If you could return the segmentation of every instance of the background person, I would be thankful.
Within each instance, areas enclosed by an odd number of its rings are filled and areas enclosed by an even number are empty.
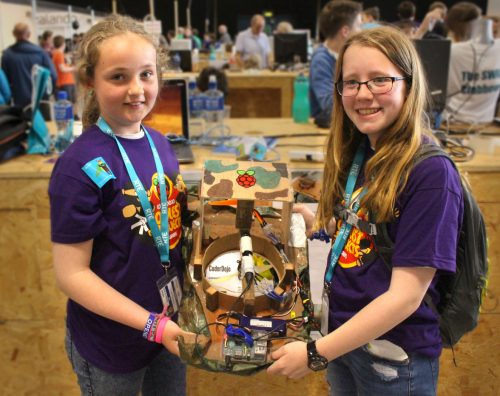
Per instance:
[[[453,39],[451,49],[447,92],[448,96],[444,118],[452,122],[465,123],[487,123],[492,122],[495,115],[496,105],[500,92],[500,40],[494,39],[490,21],[482,20],[481,15],[481,9],[476,5],[470,2],[458,2],[450,8],[446,21],[450,34]]]
[[[218,28],[219,40],[218,40],[221,45],[232,44],[232,39],[229,33],[228,34],[227,26],[223,24],[222,24],[218,26]]]
[[[333,78],[335,73],[336,61],[339,51],[343,44],[350,35],[360,31],[361,27],[361,5],[357,2],[345,0],[337,0],[328,2],[323,8],[319,17],[319,28],[324,38],[324,42],[315,50],[311,58],[309,75],[310,87],[309,91],[311,107],[311,115],[314,119],[315,124],[326,129],[330,124],[333,105],[334,87],[334,83]]]
[[[283,21],[279,22],[276,28],[275,33],[279,34],[284,33],[293,33],[293,27],[291,23],[287,21]]]
[[[47,52],[50,57],[52,57],[53,49],[54,51],[54,47],[53,38],[54,40],[53,32],[49,30],[45,31],[44,31],[40,39],[40,46],[43,50]]]
[[[259,65],[260,69],[269,67],[271,50],[269,40],[266,34],[263,32],[265,27],[265,20],[262,15],[256,14],[251,19],[250,27],[238,34],[235,45],[236,51],[236,61],[239,66],[243,67],[246,60],[252,57],[259,60]]]
[[[59,35],[54,38],[54,49],[52,59],[57,72],[57,91],[63,91],[67,92],[68,100],[75,104],[76,102],[76,89],[74,75],[75,67],[66,63],[65,56],[65,40],[63,36]]]
[[[31,73],[34,65],[38,65],[49,69],[54,86],[57,79],[57,74],[53,64],[49,56],[41,47],[30,42],[29,39],[31,32],[27,24],[20,22],[14,26],[13,32],[16,42],[3,52],[1,66],[5,73],[10,84],[14,105],[24,108],[31,103],[32,91],[32,84]]]
[[[381,26],[380,21],[380,12],[379,7],[375,6],[374,7],[370,7],[363,10],[362,13],[362,29],[366,29],[373,28]]]

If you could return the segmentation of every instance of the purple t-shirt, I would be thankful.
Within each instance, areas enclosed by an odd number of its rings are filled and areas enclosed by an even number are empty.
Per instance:
[[[97,275],[114,288],[149,311],[161,312],[163,305],[155,282],[164,274],[158,252],[154,244],[139,200],[134,190],[115,140],[101,132],[97,126],[92,126],[79,137],[63,154],[55,164],[49,187],[51,210],[51,233],[52,241],[65,244],[77,243],[94,239],[90,267]],[[134,371],[147,365],[161,350],[163,346],[143,340],[141,332],[95,314],[69,299],[67,309],[67,323],[78,352],[92,364],[108,372],[123,373]],[[170,260],[180,269],[182,265],[181,248],[181,213],[185,206],[186,195],[183,191],[178,162],[168,141],[159,132],[149,131],[158,151],[164,168],[167,188],[170,238]],[[119,138],[133,165],[147,193],[158,222],[160,217],[159,208],[159,189],[153,156],[147,137],[136,139]],[[99,165],[89,175],[81,168],[94,162]],[[104,184],[99,188],[99,180],[105,180]]]
[[[395,245],[392,261],[393,267],[430,267],[438,269],[429,290],[431,296],[437,305],[439,295],[434,287],[439,275],[456,271],[456,251],[463,210],[462,190],[459,176],[451,163],[445,157],[431,157],[418,164],[411,173],[405,188],[396,201],[397,220],[388,226],[388,231]],[[388,290],[391,276],[391,272],[375,252],[374,244],[366,234],[354,227],[334,271],[330,296],[329,331],[333,331],[348,320],[374,299]],[[408,353],[417,353],[431,357],[439,357],[442,347],[437,317],[430,307],[422,303],[415,313],[394,328],[379,338],[392,342],[403,348]],[[358,215],[367,221],[369,215],[364,207],[358,211]],[[373,150],[367,149],[367,159],[373,155]],[[357,196],[361,190],[359,186],[353,197]]]

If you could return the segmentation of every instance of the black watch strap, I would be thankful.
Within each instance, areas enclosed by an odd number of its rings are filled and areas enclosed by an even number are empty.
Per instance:
[[[316,347],[316,340],[307,342],[307,348],[308,366],[311,370],[315,371],[319,371],[327,368],[328,363],[327,359],[319,354]]]

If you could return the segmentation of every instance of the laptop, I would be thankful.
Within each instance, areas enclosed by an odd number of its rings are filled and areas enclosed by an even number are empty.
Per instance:
[[[169,140],[173,147],[179,163],[194,163],[194,156],[190,146],[189,135],[188,90],[186,80],[180,79],[169,79],[163,80],[161,85],[156,103],[152,110],[143,121],[144,125],[155,129],[165,135]]]

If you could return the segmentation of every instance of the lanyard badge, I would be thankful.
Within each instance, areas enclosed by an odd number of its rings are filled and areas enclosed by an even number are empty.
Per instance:
[[[148,132],[144,129],[145,134],[148,139],[153,155],[159,181],[161,204],[160,202],[161,215],[160,230],[156,221],[152,207],[145,190],[124,148],[110,127],[104,119],[100,117],[97,122],[97,126],[102,130],[100,131],[115,139],[131,181],[139,199],[150,229],[152,233],[155,245],[159,252],[162,264],[166,267],[169,267],[169,237],[168,214],[168,206],[166,192],[166,185],[164,175],[163,167],[156,148]]]
[[[345,222],[344,221],[338,233],[332,248],[325,276],[324,287],[324,292],[329,294],[334,271],[334,269],[338,261],[349,236],[352,229],[352,225]],[[356,152],[351,167],[346,185],[344,196],[344,204],[347,209],[351,204],[352,196],[365,154],[366,140],[363,140]],[[352,211],[357,212],[359,208],[361,199],[366,194],[366,190],[364,187],[357,199],[352,206]]]
[[[170,267],[166,272],[156,283],[162,300],[163,306],[168,308],[166,312],[167,316],[172,316],[177,313],[180,307],[182,298],[182,289],[176,269],[174,267]]]
[[[101,131],[114,139],[117,145],[125,165],[126,169],[140,202],[149,227],[152,233],[153,239],[160,256],[162,266],[165,268],[168,281],[162,280],[165,276],[159,279],[157,283],[164,305],[168,304],[169,307],[173,307],[173,297],[165,298],[164,296],[174,295],[179,296],[180,285],[176,271],[172,267],[170,270],[170,244],[168,214],[168,205],[164,172],[162,164],[157,150],[152,139],[147,131],[143,128],[145,134],[151,148],[156,168],[160,190],[160,227],[156,221],[154,211],[148,198],[146,191],[135,170],[124,148],[116,136],[107,122],[101,117],[98,118],[97,125]],[[173,291],[173,294],[167,293],[168,284]],[[173,289],[173,284],[178,285],[178,289]],[[178,299],[180,305],[180,296]],[[181,297],[183,292],[180,292]]]
[[[324,335],[328,334],[329,299],[331,284],[335,267],[339,259],[352,229],[352,225],[343,222],[332,247],[324,279],[324,286],[322,295],[321,316],[321,333]],[[349,208],[356,183],[364,158],[366,145],[366,140],[363,140],[356,152],[351,167],[346,185],[344,196],[344,204],[346,208]],[[365,187],[359,195],[357,199],[352,205],[352,211],[357,212],[359,208],[361,199],[366,193]]]

